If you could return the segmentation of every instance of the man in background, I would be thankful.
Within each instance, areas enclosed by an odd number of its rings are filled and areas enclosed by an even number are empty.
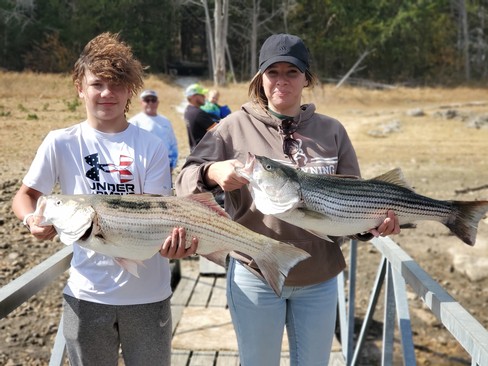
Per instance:
[[[192,151],[208,130],[209,130],[216,124],[211,115],[199,108],[205,104],[205,94],[208,92],[200,84],[196,83],[187,87],[185,91],[185,95],[189,103],[186,108],[184,114],[184,118],[187,126],[190,149]]]
[[[142,111],[129,119],[129,122],[137,126],[154,134],[164,141],[167,148],[170,162],[170,170],[173,171],[177,164],[178,160],[178,145],[172,125],[168,118],[158,113],[159,100],[156,91],[152,90],[145,90],[140,94],[141,107]]]

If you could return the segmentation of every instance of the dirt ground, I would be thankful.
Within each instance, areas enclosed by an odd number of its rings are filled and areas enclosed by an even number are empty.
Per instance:
[[[476,88],[443,89],[439,88],[397,88],[381,90],[343,87],[337,90],[331,85],[324,85],[304,94],[304,102],[314,102],[319,112],[338,118],[346,126],[358,154],[363,177],[371,178],[395,167],[401,167],[407,180],[419,193],[438,199],[473,200],[488,199],[488,90]],[[84,107],[78,103],[68,76],[0,73],[0,287],[5,285],[41,262],[61,248],[61,243],[35,241],[11,211],[11,201],[41,141],[48,131],[74,124],[84,119]],[[476,246],[469,248],[439,223],[421,222],[416,229],[404,230],[393,239],[487,329],[488,321],[488,218],[480,222]],[[47,365],[57,328],[61,309],[61,292],[65,281],[64,277],[54,283],[0,321],[0,365]],[[408,289],[416,354],[419,365],[471,365],[469,356],[412,291]],[[146,82],[147,86],[162,92],[160,111],[172,120],[180,146],[181,159],[188,153],[185,128],[181,115],[182,87],[166,78],[151,76]],[[357,280],[357,316],[360,320],[364,315],[381,256],[370,243],[359,245]],[[370,334],[360,362],[364,365],[376,365],[381,348],[382,299],[375,315],[375,325]],[[247,100],[245,83],[221,88],[222,101],[235,110]],[[398,335],[396,335],[396,364],[401,364]],[[130,115],[138,112],[138,101],[134,100]]]

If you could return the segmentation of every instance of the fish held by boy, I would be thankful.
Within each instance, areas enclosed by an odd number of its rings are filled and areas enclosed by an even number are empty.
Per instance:
[[[318,236],[330,240],[329,236],[350,236],[365,232],[380,225],[387,215],[387,210],[393,210],[398,218],[401,226],[407,226],[415,221],[428,220],[437,221],[448,227],[453,234],[469,245],[475,245],[478,224],[488,210],[488,201],[447,201],[433,199],[416,193],[407,184],[400,169],[395,169],[378,177],[366,180],[357,178],[334,175],[317,175],[304,172],[262,156],[250,154],[244,168],[236,168],[237,173],[249,180],[257,209],[263,213],[271,215],[309,231]]]
[[[137,265],[159,252],[164,240],[170,233],[174,227],[185,227],[187,234],[186,248],[190,246],[192,237],[197,237],[199,241],[197,253],[224,267],[227,255],[236,252],[245,254],[253,258],[269,285],[279,294],[289,270],[299,262],[311,256],[308,253],[290,244],[284,243],[254,232],[232,220],[228,215],[216,202],[211,193],[202,193],[184,197],[145,195],[59,195],[41,196],[38,201],[35,216],[40,225],[54,225],[62,243],[69,245],[74,243],[99,253],[114,257],[117,262],[127,270],[137,276]]]

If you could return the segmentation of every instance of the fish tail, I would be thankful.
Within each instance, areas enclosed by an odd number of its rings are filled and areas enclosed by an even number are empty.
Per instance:
[[[452,203],[454,208],[453,212],[445,225],[459,238],[465,243],[471,246],[475,245],[478,224],[488,210],[488,201],[474,201],[470,202],[462,201],[453,201]]]
[[[310,257],[309,253],[290,244],[280,242],[278,243],[267,244],[264,250],[252,257],[258,266],[263,276],[267,282],[279,297],[281,294],[285,279],[291,269],[299,262]]]
[[[145,267],[144,263],[142,261],[138,260],[131,260],[123,258],[117,258],[119,257],[113,259],[119,265],[125,270],[132,274],[134,276],[138,278],[140,277],[138,271],[138,266],[142,266]]]

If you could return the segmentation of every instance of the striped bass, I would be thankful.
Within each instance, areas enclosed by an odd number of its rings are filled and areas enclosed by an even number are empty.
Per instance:
[[[469,245],[475,245],[478,223],[488,210],[488,201],[446,201],[433,199],[416,193],[407,184],[400,169],[395,169],[376,178],[367,180],[352,177],[310,174],[262,156],[250,154],[244,167],[236,169],[237,173],[249,180],[256,207],[264,214],[268,214],[307,230],[320,237],[331,240],[327,236],[348,236],[366,232],[379,226],[387,216],[387,210],[393,210],[397,216],[401,226],[407,226],[415,221],[428,220],[438,221],[448,227],[453,234]]]
[[[186,228],[187,236],[186,248],[190,246],[192,237],[199,238],[197,253],[224,267],[228,253],[239,252],[252,257],[261,270],[263,276],[276,293],[280,295],[285,277],[293,266],[310,256],[306,251],[257,233],[233,221],[214,199],[212,193],[203,193],[185,197],[146,195],[59,195],[41,196],[38,201],[35,216],[40,225],[54,225],[62,243],[69,245],[74,243],[102,254],[122,259],[117,262],[136,276],[137,272],[130,270],[129,264],[147,259],[158,253],[165,239],[176,226]]]

